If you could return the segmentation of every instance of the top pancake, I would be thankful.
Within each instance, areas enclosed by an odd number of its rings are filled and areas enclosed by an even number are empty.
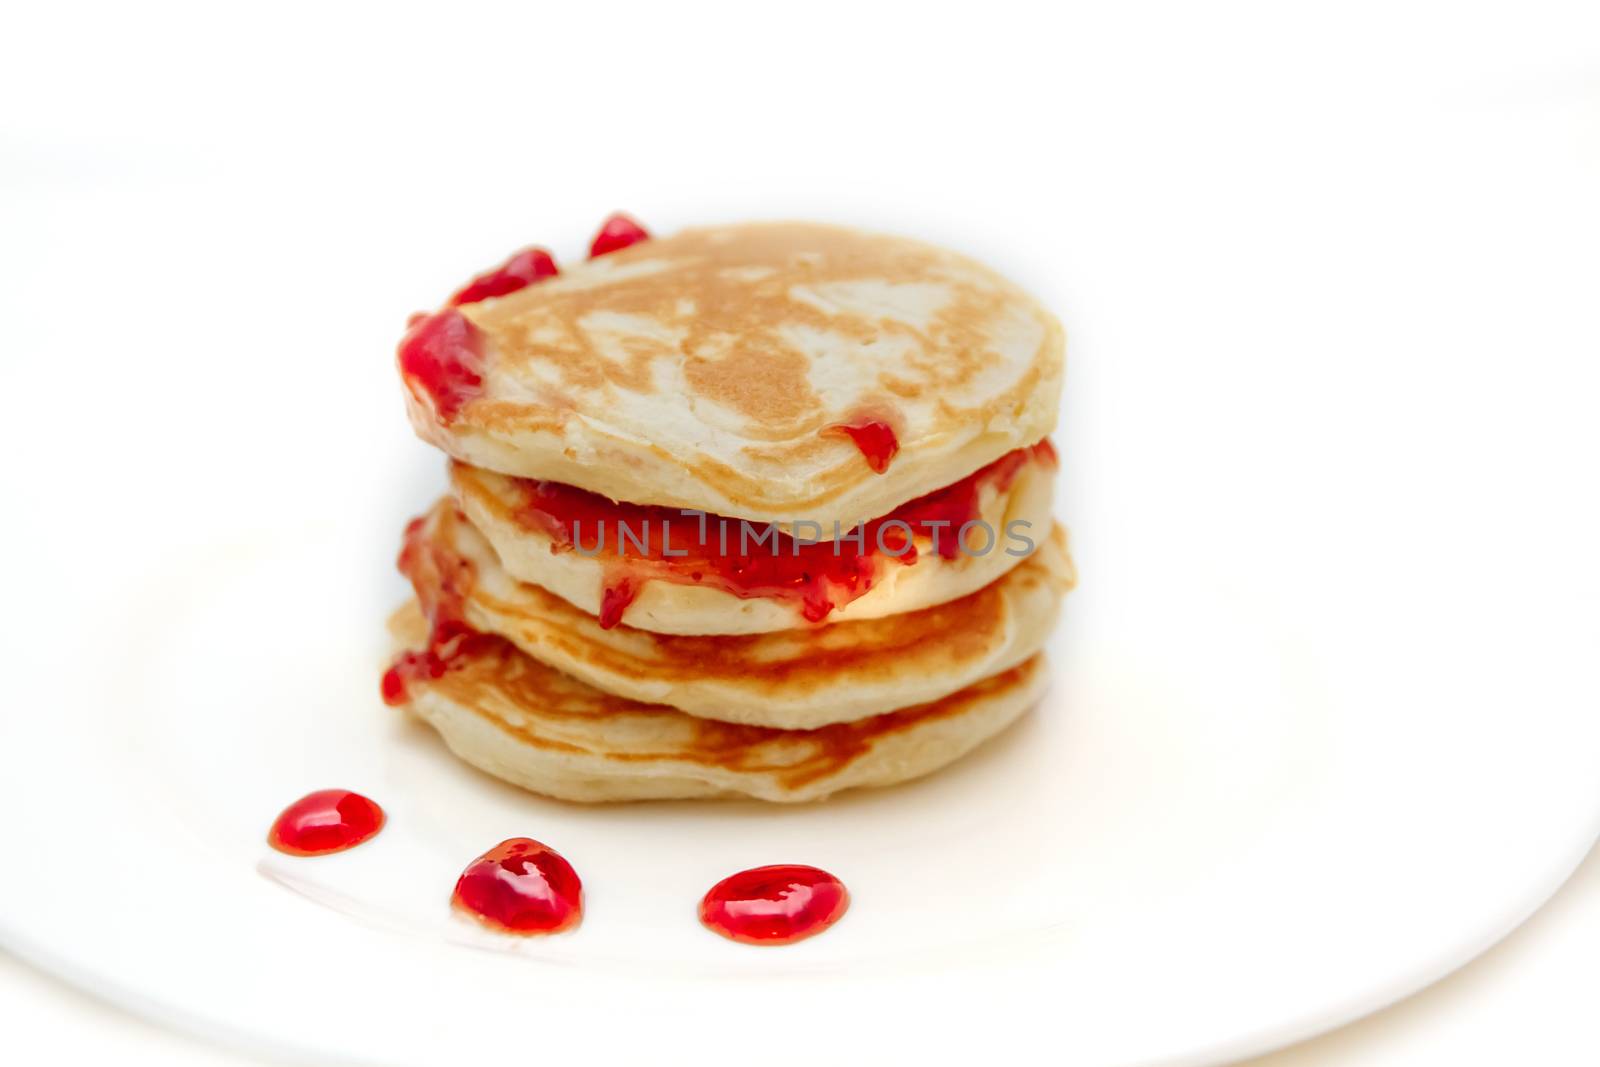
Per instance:
[[[566,482],[623,501],[679,507],[759,521],[853,525],[963,477],[1005,453],[1043,438],[1055,425],[1062,370],[1062,333],[1054,318],[1014,285],[965,257],[914,241],[813,224],[781,223],[691,230],[598,257],[517,292],[460,308],[482,339],[481,390],[447,417],[437,411],[427,391],[408,379],[408,410],[419,435],[470,465],[513,475]],[[887,422],[899,441],[899,452],[880,475],[838,426],[864,420]]]

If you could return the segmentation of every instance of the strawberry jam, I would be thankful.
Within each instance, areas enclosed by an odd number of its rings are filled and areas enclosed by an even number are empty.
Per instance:
[[[640,580],[625,569],[619,569],[618,573],[607,576],[603,584],[600,609],[598,617],[602,629],[612,629],[621,622],[623,615],[636,598],[641,584]]]
[[[700,921],[711,930],[732,940],[750,944],[771,945],[789,944],[821,933],[840,919],[849,907],[849,894],[841,880],[815,867],[800,865],[775,865],[751,869],[733,875],[717,883],[706,894],[699,906]]]
[[[559,932],[577,926],[582,917],[582,886],[578,875],[565,858],[547,846],[530,838],[506,839],[470,863],[458,879],[452,898],[452,905],[487,926],[503,932],[525,935]]]
[[[828,432],[846,435],[855,443],[871,470],[879,474],[885,473],[900,447],[895,431],[884,421],[873,419],[861,419],[831,427]]]
[[[515,292],[543,279],[556,276],[559,272],[551,255],[542,248],[529,248],[514,254],[499,266],[476,276],[470,282],[451,297],[448,303],[453,306],[473,303]]]
[[[518,522],[551,536],[556,551],[575,550],[605,563],[600,618],[602,627],[616,626],[646,580],[708,585],[742,598],[767,597],[797,601],[806,620],[815,623],[869,591],[892,560],[903,566],[917,562],[919,539],[943,559],[953,559],[963,551],[962,526],[981,518],[982,490],[989,485],[1004,493],[1026,462],[1055,463],[1047,441],[1005,455],[971,475],[834,538],[835,532],[797,523],[792,534],[770,526],[658,506],[619,503],[564,483],[522,479]],[[972,545],[972,551],[1000,551],[1003,531],[993,531],[994,542]],[[971,530],[972,542],[986,536]]]
[[[446,423],[452,422],[466,402],[482,394],[483,343],[481,334],[462,313],[451,307],[422,317],[414,316],[398,350],[398,360],[404,378],[415,395],[419,390],[428,396],[439,419]]]
[[[416,681],[439,678],[467,657],[497,646],[501,639],[472,629],[462,618],[462,606],[474,576],[465,561],[449,562],[431,548],[423,534],[424,518],[420,517],[408,522],[398,563],[400,572],[410,578],[414,567],[428,567],[437,572],[437,591],[423,607],[430,625],[426,648],[402,652],[381,678],[380,689],[382,698],[389,706],[400,706],[410,701],[410,685]]]
[[[649,233],[641,226],[627,215],[620,213],[615,213],[606,220],[592,241],[589,254],[592,258],[623,249],[635,244],[649,239]]]
[[[380,691],[383,699],[389,706],[401,706],[409,701],[411,683],[421,680],[440,678],[456,664],[475,653],[498,644],[498,638],[477,631],[459,622],[443,620],[434,622],[431,628],[427,648],[402,652],[381,678]]]
[[[297,856],[321,855],[349,849],[371,838],[382,829],[386,817],[379,805],[362,795],[342,789],[327,789],[308,794],[285,809],[274,822],[267,837],[269,845],[280,852]]]

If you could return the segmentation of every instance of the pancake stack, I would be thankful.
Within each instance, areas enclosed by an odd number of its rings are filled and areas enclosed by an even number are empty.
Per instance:
[[[577,801],[739,796],[789,803],[916,778],[951,762],[1005,728],[1039,700],[1047,679],[1041,649],[1074,576],[1064,533],[1051,519],[1056,456],[1047,438],[1055,423],[1062,373],[1062,334],[1056,321],[1015,286],[969,259],[913,241],[811,224],[755,224],[693,230],[656,240],[621,215],[606,223],[584,263],[559,271],[544,251],[530,248],[468,284],[440,311],[414,317],[397,356],[413,427],[450,456],[450,494],[407,528],[399,565],[417,595],[390,620],[398,652],[382,683],[385,699],[427,721],[466,762],[537,793]]]

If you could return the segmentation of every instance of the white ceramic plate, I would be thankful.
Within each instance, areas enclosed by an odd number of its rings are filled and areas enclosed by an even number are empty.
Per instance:
[[[1467,48],[1437,47],[1437,20],[1305,26],[1311,51],[1269,47],[1209,10],[1156,34],[1142,12],[987,40],[1006,76],[948,77],[968,25],[936,26],[902,49],[898,17],[881,16],[848,77],[795,79],[742,39],[744,17],[694,26],[704,65],[656,43],[682,16],[662,9],[663,31],[572,27],[526,71],[546,18],[512,33],[374,18],[306,38],[302,26],[253,25],[237,55],[208,37],[128,50],[114,34],[88,60],[114,94],[47,57],[23,72],[38,133],[5,200],[5,353],[0,726],[0,940],[32,960],[136,1009],[243,1044],[331,1062],[905,1062],[1214,1063],[1333,1025],[1417,989],[1499,938],[1557,887],[1600,828],[1599,507],[1593,493],[1596,215],[1579,111],[1544,105],[1549,72],[1489,85]],[[734,216],[813,216],[919,233],[991,259],[1061,310],[1071,330],[1061,506],[1083,575],[1053,647],[1057,685],[1036,715],[968,760],[919,784],[789,811],[742,804],[576,808],[518,793],[465,768],[376,698],[384,616],[404,592],[391,567],[401,524],[442,486],[441,463],[408,436],[388,358],[403,317],[519,243],[543,240],[570,256],[602,213],[621,204],[661,229]],[[588,917],[570,937],[507,943],[454,918],[445,904],[456,874],[487,845],[521,833],[558,847],[585,878]],[[733,870],[774,861],[820,864],[848,882],[855,904],[836,929],[792,948],[757,950],[713,937],[693,917],[702,890]],[[325,785],[367,791],[391,816],[379,838],[343,856],[291,861],[262,844],[269,821],[288,800]],[[496,70],[512,84],[585,84],[584,105],[542,109],[539,129],[512,137],[482,80]],[[830,46],[831,20],[762,30],[795,63]],[[591,77],[592,40],[640,80]],[[1520,41],[1485,23],[1482,55],[1522,57]],[[473,167],[434,147],[445,129],[475,152]],[[725,59],[759,91],[729,93]],[[306,39],[326,49],[282,74]]]

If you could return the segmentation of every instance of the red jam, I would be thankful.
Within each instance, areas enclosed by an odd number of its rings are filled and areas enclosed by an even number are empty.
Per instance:
[[[842,918],[850,903],[848,891],[840,880],[819,868],[801,865],[774,865],[747,870],[726,878],[712,887],[701,901],[698,914],[703,925],[731,940],[750,944],[773,945],[791,944],[822,932]]]
[[[267,837],[269,845],[280,852],[297,856],[321,855],[349,849],[371,838],[381,830],[385,821],[384,812],[378,804],[364,796],[347,790],[329,789],[311,793],[287,807],[274,822]]]
[[[419,388],[428,395],[439,418],[446,423],[452,421],[466,402],[482,394],[483,347],[481,334],[462,313],[451,307],[420,318],[414,316],[398,350],[398,359],[403,375],[415,394]]]
[[[546,278],[556,276],[559,272],[551,255],[543,249],[534,247],[515,253],[499,266],[476,276],[470,282],[451,297],[448,303],[453,306],[478,302],[489,298],[503,296],[517,291]]]
[[[891,461],[900,449],[894,429],[883,421],[874,419],[862,419],[828,428],[829,432],[842,434],[850,437],[862,454],[870,468],[876,473],[881,474],[886,472]]]
[[[649,233],[641,226],[627,215],[620,213],[615,213],[606,220],[592,242],[589,254],[592,258],[623,249],[640,242],[649,239]]]
[[[440,570],[437,595],[425,607],[430,624],[426,648],[403,652],[383,675],[380,685],[381,697],[390,707],[408,703],[410,685],[415,681],[439,678],[467,657],[496,646],[500,639],[472,629],[462,618],[462,608],[472,575],[454,568],[447,570],[434,560],[431,564]],[[401,573],[408,577],[421,552],[428,551],[421,534],[425,518],[419,517],[407,524],[398,564]]]
[[[421,650],[407,651],[401,654],[382,676],[380,689],[383,700],[390,706],[404,705],[410,700],[410,686],[415,681],[440,678],[455,665],[476,651],[499,644],[497,639],[454,621],[436,621],[431,629],[428,646]]]
[[[912,501],[849,532],[835,544],[833,530],[797,529],[798,537],[764,525],[657,506],[619,503],[564,483],[521,479],[523,498],[517,520],[552,537],[556,551],[579,549],[606,562],[600,621],[607,628],[617,625],[646,580],[707,585],[743,598],[765,597],[798,600],[805,620],[817,622],[871,590],[889,559],[908,566],[918,559],[917,539],[927,539],[938,556],[951,560],[961,553],[960,531],[965,523],[980,518],[982,487],[991,484],[1003,493],[1029,460],[1054,464],[1054,452],[1046,440],[1030,448],[1015,450],[956,483]],[[973,550],[1002,550],[1004,545],[973,545]]]
[[[620,623],[625,612],[637,597],[642,581],[622,569],[618,574],[608,575],[604,582],[598,619],[603,630],[612,628]]]
[[[569,862],[548,846],[528,838],[514,838],[504,841],[470,863],[458,880],[451,903],[487,926],[504,932],[525,935],[559,932],[576,926],[582,919],[582,884]]]

